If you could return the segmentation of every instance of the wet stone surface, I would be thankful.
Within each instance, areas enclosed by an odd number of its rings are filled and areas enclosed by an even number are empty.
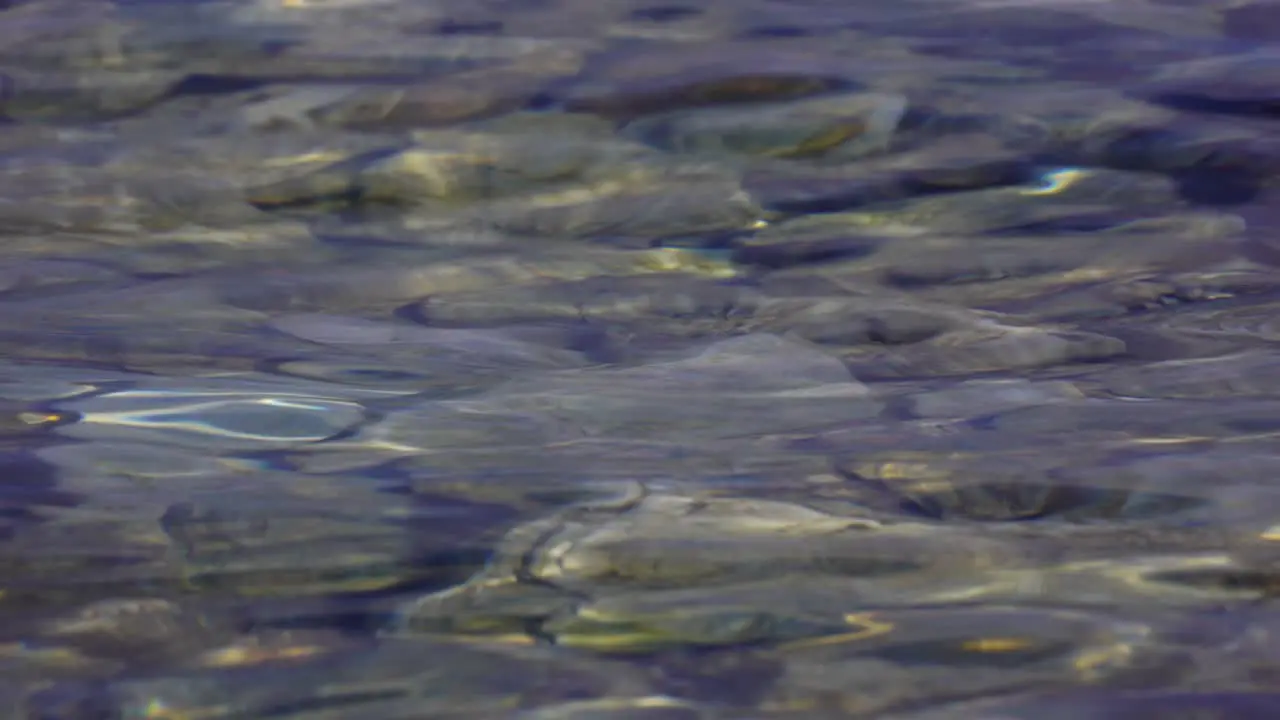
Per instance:
[[[408,720],[729,720],[883,718],[894,720],[1269,719],[1280,715],[1280,488],[1280,3],[1269,0],[791,2],[594,0],[22,0],[0,3],[0,720]]]

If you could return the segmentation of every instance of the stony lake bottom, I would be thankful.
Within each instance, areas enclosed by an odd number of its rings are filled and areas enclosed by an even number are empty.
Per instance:
[[[286,0],[0,0],[0,718],[29,720],[740,720],[860,718],[903,720],[1274,720],[1280,711],[1280,305],[1280,2],[1269,0]]]

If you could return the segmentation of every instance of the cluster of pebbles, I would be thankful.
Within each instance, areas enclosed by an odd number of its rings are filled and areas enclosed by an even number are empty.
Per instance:
[[[1280,485],[1280,4],[1272,0],[975,1],[557,0],[15,0],[0,3],[0,718],[53,720],[646,719],[1140,720],[1181,717],[1263,720],[1280,716]]]

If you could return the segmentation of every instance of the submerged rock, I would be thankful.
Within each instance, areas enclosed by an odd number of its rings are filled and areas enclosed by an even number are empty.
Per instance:
[[[845,160],[884,151],[892,141],[893,134],[906,109],[907,99],[901,96],[867,93],[843,96],[829,96],[778,105],[744,105],[739,107],[706,109],[642,118],[628,124],[622,132],[669,151],[680,153],[720,155],[738,154],[788,158],[825,157]]]

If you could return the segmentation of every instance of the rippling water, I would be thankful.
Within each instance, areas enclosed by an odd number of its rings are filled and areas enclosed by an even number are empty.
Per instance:
[[[1280,484],[1280,3],[1273,0],[705,0],[647,4],[641,0],[8,0],[0,8],[0,718],[55,720],[759,719],[1074,720],[1280,717]]]

